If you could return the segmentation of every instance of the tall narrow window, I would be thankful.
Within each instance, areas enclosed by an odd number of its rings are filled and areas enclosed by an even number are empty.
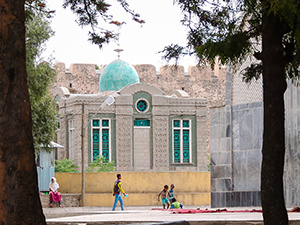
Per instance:
[[[69,158],[70,160],[74,160],[74,154],[75,148],[74,150],[75,142],[74,144],[75,139],[74,138],[75,134],[74,121],[75,120],[71,119],[68,122],[68,132],[69,130],[68,139],[68,148]]]
[[[93,119],[91,122],[92,128],[91,133],[92,131],[92,139],[91,137],[92,144],[91,142],[92,148],[92,160],[94,160],[98,157],[103,156],[107,161],[111,161],[111,134],[110,136],[111,130],[111,121],[108,119]]]
[[[191,120],[176,119],[172,121],[172,147],[173,153],[172,151],[173,157],[173,163],[191,163],[191,151],[192,153],[191,145]]]

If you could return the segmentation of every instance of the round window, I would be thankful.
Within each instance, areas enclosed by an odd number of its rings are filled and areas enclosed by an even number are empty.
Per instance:
[[[142,99],[141,99],[137,101],[136,106],[137,110],[141,112],[145,112],[147,110],[148,106],[148,104],[146,100]]]

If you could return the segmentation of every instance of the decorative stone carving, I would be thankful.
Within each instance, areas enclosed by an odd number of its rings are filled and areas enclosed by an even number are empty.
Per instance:
[[[154,169],[163,169],[168,168],[169,164],[169,135],[169,129],[168,131],[169,123],[168,116],[157,116],[153,117],[153,165]]]
[[[116,154],[117,152],[116,158],[118,169],[119,170],[131,170],[132,166],[132,126],[133,122],[131,116],[117,116],[116,119]]]

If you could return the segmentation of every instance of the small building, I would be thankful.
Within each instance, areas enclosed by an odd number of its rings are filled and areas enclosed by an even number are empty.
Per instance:
[[[60,118],[60,128],[57,134],[57,141],[65,146],[65,150],[58,153],[58,159],[68,158],[81,167],[82,151],[82,143],[85,159],[85,165],[93,161],[96,157],[103,156],[109,161],[115,161],[117,171],[167,171],[171,170],[188,171],[194,171],[207,170],[208,158],[208,114],[207,100],[203,98],[191,98],[188,93],[183,90],[174,90],[169,94],[154,85],[140,82],[138,74],[135,68],[122,60],[118,59],[107,65],[101,73],[99,81],[99,92],[95,94],[72,94],[66,87],[57,87],[54,92],[58,103]],[[110,105],[104,104],[108,98],[113,98],[115,102]]]
[[[49,191],[49,184],[52,176],[53,177],[54,177],[55,169],[55,162],[57,151],[57,149],[63,149],[64,147],[52,141],[50,143],[50,148],[54,149],[51,152],[47,151],[43,148],[41,150],[37,155],[36,153],[36,162],[38,178],[38,183],[39,191],[40,191],[44,192]]]

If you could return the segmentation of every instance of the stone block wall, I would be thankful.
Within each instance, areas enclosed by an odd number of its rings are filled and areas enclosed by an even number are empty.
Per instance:
[[[244,71],[255,59],[248,58],[243,64],[235,73],[233,77],[233,85],[232,83],[233,91],[232,89],[233,94],[232,99],[233,97],[233,105],[237,105],[250,103],[261,102],[263,101],[263,93],[262,82],[262,78],[254,79],[247,83],[243,80],[243,76],[242,74]]]
[[[234,191],[260,191],[260,177],[261,159],[262,161],[261,152],[262,147],[263,125],[263,106],[262,101],[258,103],[254,103],[239,105],[233,107],[233,159]]]
[[[99,91],[99,74],[96,74],[95,65],[93,64],[71,64],[70,67],[70,72],[73,76],[74,77],[71,88],[75,90],[80,89],[79,93],[83,94],[98,93]]]
[[[78,207],[80,206],[81,194],[71,193],[73,194],[67,194],[65,193],[61,195],[61,206],[64,207]],[[41,203],[43,208],[47,208],[50,207],[50,198],[49,194],[41,194],[40,197]],[[58,202],[53,202],[53,207],[57,207],[59,206]]]
[[[228,207],[251,206],[261,206],[260,195],[260,176],[261,154],[262,143],[263,121],[263,106],[262,102],[232,105],[231,88],[232,75],[228,72],[226,87],[226,105],[210,109],[210,140],[211,162],[211,185],[212,189],[211,200],[212,207]]]
[[[140,64],[138,65],[133,65],[137,72],[140,78],[140,82],[144,83],[148,83],[152,84],[157,83],[157,79],[158,80],[155,66],[150,64]]]
[[[263,102],[251,102],[247,96],[244,94],[239,96],[233,96],[233,100],[236,97],[244,104],[237,104],[238,101],[234,101],[232,107],[227,106],[211,109],[210,112],[211,133],[210,135],[212,168],[211,171],[211,185],[212,189],[211,200],[212,207],[247,206],[261,206],[260,177],[262,156],[263,128]],[[288,86],[285,95],[285,142],[286,146],[285,153],[285,162],[283,182],[284,182],[284,192],[285,202],[287,207],[292,207],[300,205],[300,190],[299,186],[300,178],[300,144],[299,140],[300,120],[300,88],[291,81],[288,81]],[[222,139],[226,139],[229,128],[226,124],[225,114],[229,119],[231,114],[232,120],[232,131],[231,138],[226,140],[226,149],[231,149],[232,157],[229,150],[225,151],[223,147]],[[263,87],[254,85],[259,94],[251,97],[259,101],[260,91]],[[229,98],[230,94],[226,93],[226,103],[230,103]],[[242,93],[242,91],[236,92],[238,85],[234,87],[233,93]],[[226,114],[226,109],[232,109],[230,114]],[[254,86],[248,90],[255,90]],[[238,79],[233,79],[234,83]],[[226,84],[229,88],[230,83]],[[226,133],[226,138],[223,134]]]
[[[292,82],[293,81],[288,81],[288,86],[287,90],[285,94],[285,133],[286,137],[285,140],[286,148],[285,157],[284,178],[283,178],[285,194],[285,200],[287,207],[292,207],[300,205],[300,189],[299,185],[300,181],[300,131],[300,89],[297,84]]]
[[[169,65],[161,67],[158,74],[154,65],[148,64],[133,65],[139,74],[141,84],[142,83],[148,83],[156,86],[168,93],[176,89],[185,91],[193,98],[207,98],[209,106],[224,104],[225,98],[225,80],[226,68],[217,66],[212,70],[209,65],[200,67],[196,66],[190,66],[186,75],[183,66],[179,66]],[[99,92],[99,76],[104,67],[103,65],[99,71],[95,69],[95,65],[91,64],[71,64],[69,70],[66,70],[64,63],[57,63],[55,67],[57,71],[56,81],[55,79],[54,87],[67,87],[71,93],[90,94],[94,94]]]
[[[95,65],[93,64],[71,64],[69,70],[66,70],[65,65],[64,63],[56,63],[55,68],[57,72],[56,81],[55,79],[54,87],[64,87],[68,88],[71,93],[89,94],[94,93],[98,93],[99,91],[99,78],[100,74],[96,72]]]

